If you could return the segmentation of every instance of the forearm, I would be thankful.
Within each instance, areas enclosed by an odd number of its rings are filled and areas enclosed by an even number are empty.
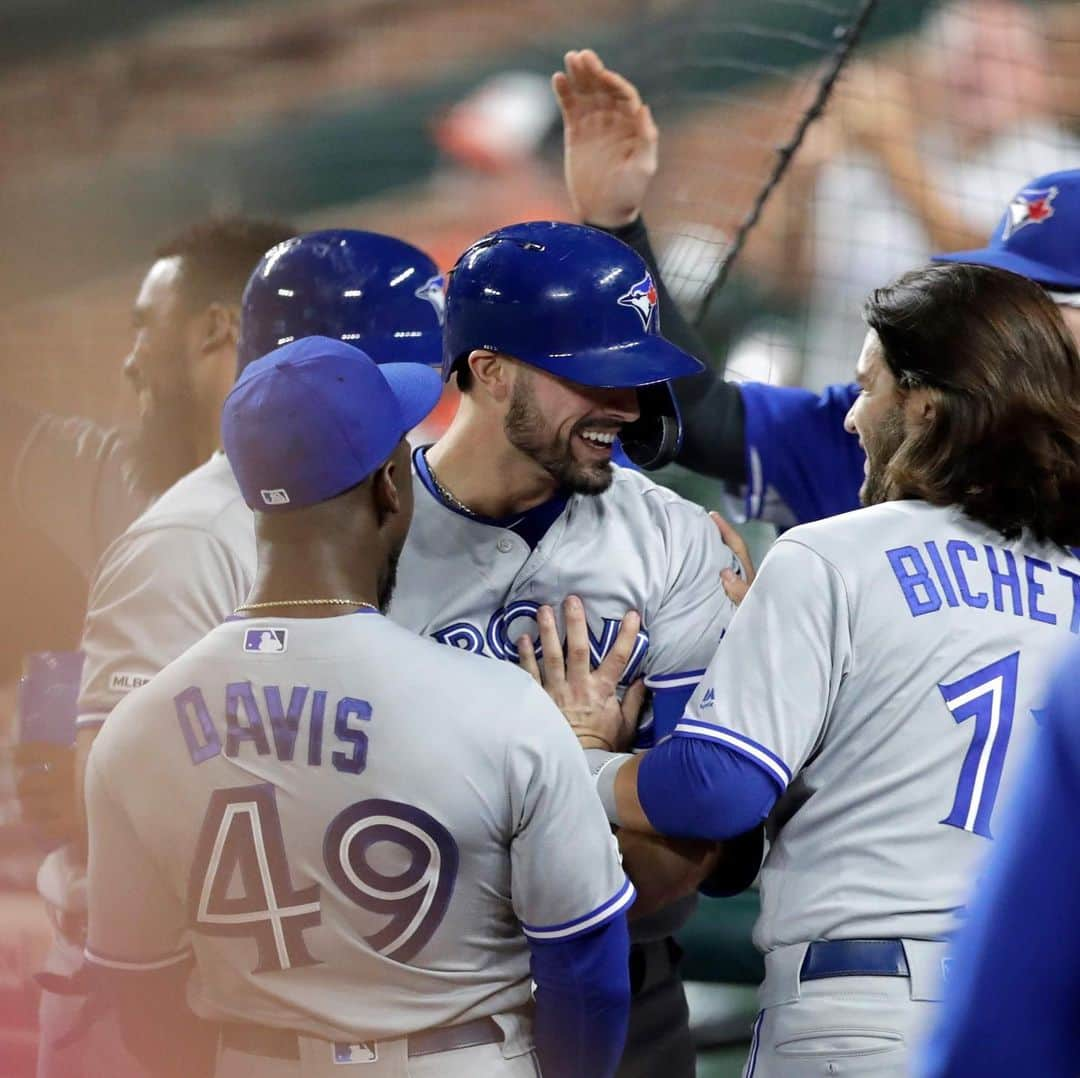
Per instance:
[[[647,916],[696,891],[702,884],[721,870],[723,847],[719,844],[701,841],[674,839],[624,829],[617,833],[624,870],[635,886],[637,896],[628,916],[631,921]]]
[[[647,263],[658,291],[662,330],[665,337],[706,364],[706,370],[694,376],[675,380],[672,385],[683,420],[683,442],[676,461],[687,468],[735,484],[745,481],[744,414],[741,395],[736,384],[727,382],[710,364],[708,346],[699,332],[684,316],[679,306],[671,296],[662,277],[643,219],[639,216],[630,224],[611,233],[635,250]]]
[[[929,237],[932,249],[946,251],[967,249],[981,246],[985,239],[985,232],[967,224],[959,208],[942,199],[916,147],[901,142],[884,144],[880,153],[880,160],[888,175],[891,184],[919,221]]]
[[[536,1004],[534,1026],[534,1037],[542,1072],[561,1078],[608,1078],[615,1073],[625,1043],[630,997],[628,962],[629,936],[625,917],[619,916],[584,936],[565,941],[546,943],[530,942]]]

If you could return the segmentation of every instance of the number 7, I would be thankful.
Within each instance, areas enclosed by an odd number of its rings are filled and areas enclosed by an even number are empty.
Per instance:
[[[991,839],[990,821],[999,787],[1014,717],[1019,658],[1019,652],[1015,652],[958,681],[937,685],[957,724],[974,717],[975,727],[971,743],[962,765],[956,795],[950,814],[941,822]]]

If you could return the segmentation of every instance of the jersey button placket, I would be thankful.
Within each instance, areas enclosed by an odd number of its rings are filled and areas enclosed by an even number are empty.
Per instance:
[[[510,536],[504,535],[496,542],[496,549],[501,553],[510,553],[514,548],[514,544]]]

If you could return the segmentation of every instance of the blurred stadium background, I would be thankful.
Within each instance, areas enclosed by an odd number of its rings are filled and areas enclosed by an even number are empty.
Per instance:
[[[3,393],[41,409],[122,423],[133,417],[120,367],[129,345],[130,302],[158,237],[213,210],[282,215],[308,226],[352,226],[396,233],[431,252],[445,267],[482,232],[514,220],[570,216],[561,178],[561,133],[547,81],[566,49],[589,46],[638,84],[662,128],[661,170],[645,211],[677,295],[700,322],[727,375],[817,388],[847,378],[861,339],[858,310],[865,292],[937,250],[979,245],[1014,191],[1034,175],[1080,164],[1080,4],[983,0],[581,0],[574,4],[518,0],[496,5],[470,0],[183,0],[3,0],[0,4],[0,220],[7,253],[0,263],[0,375]],[[7,738],[13,684],[26,651],[77,646],[84,595],[78,576],[9,513],[0,542],[0,575],[6,611],[0,636],[0,733]],[[0,798],[0,1075],[32,1074],[34,1001],[28,982],[47,932],[32,892],[36,854],[7,791]],[[687,941],[691,976],[755,982],[757,968],[745,938],[753,903],[711,909]],[[737,1044],[703,1054],[702,1075],[735,1073],[753,994],[744,989],[699,1002],[707,1039]],[[866,23],[820,119],[813,123],[733,261],[732,246],[859,17]],[[723,492],[674,470],[667,480],[703,503],[717,505]]]

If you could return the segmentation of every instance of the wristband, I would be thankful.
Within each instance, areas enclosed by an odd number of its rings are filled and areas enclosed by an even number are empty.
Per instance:
[[[632,754],[613,753],[598,749],[585,749],[585,755],[587,764],[596,784],[596,790],[610,823],[621,826],[617,808],[614,786],[616,776],[622,765],[633,758]]]

